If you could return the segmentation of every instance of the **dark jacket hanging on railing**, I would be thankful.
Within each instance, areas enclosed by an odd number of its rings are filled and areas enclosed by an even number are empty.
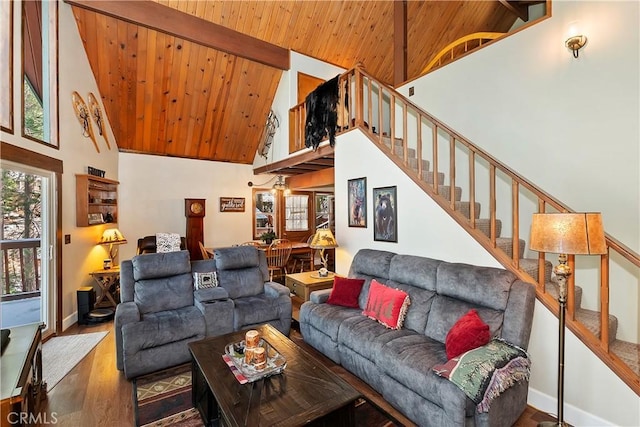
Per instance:
[[[338,115],[337,111],[338,97],[339,99],[338,88],[339,76],[336,77],[320,85],[306,97],[305,101],[307,114],[305,129],[305,145],[307,148],[312,147],[315,151],[323,139],[328,135],[331,147],[334,146]]]

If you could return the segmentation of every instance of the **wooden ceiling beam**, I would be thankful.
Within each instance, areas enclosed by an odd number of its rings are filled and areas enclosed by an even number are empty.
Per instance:
[[[118,1],[64,0],[70,5],[105,15],[166,34],[190,41],[197,44],[221,51],[282,70],[288,70],[290,66],[290,59],[289,50],[194,16],[149,0]]]
[[[308,162],[324,157],[333,157],[334,153],[334,148],[327,144],[321,146],[315,151],[310,151],[291,157],[266,165],[254,169],[254,174],[257,175],[267,173],[276,173],[287,168],[294,168],[300,164]]]
[[[521,19],[525,22],[529,21],[529,12],[527,4],[520,4],[520,2],[516,1],[503,0],[499,0],[500,3],[511,12]]]
[[[394,0],[393,20],[394,26],[393,49],[394,54],[393,71],[394,75],[393,80],[395,86],[399,85],[407,80],[407,5],[406,0]]]
[[[287,178],[286,181],[290,188],[299,189],[329,186],[331,186],[335,184],[334,168],[327,168],[320,170],[298,175]]]

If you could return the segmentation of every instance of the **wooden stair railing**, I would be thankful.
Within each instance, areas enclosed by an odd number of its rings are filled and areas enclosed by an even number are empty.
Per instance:
[[[358,128],[424,191],[429,195],[506,268],[514,272],[519,278],[536,284],[537,298],[557,316],[558,312],[555,283],[551,279],[551,260],[556,261],[555,255],[541,253],[530,259],[524,258],[524,241],[521,237],[521,230],[529,230],[531,217],[534,212],[573,212],[570,208],[554,198],[391,88],[378,81],[361,68],[355,68],[341,75],[340,82],[349,87],[349,126],[338,130],[338,134]],[[626,362],[610,347],[615,335],[609,329],[615,329],[609,307],[610,293],[616,294],[610,285],[622,282],[638,286],[637,279],[640,275],[640,256],[607,233],[606,238],[608,253],[600,257],[599,276],[585,278],[600,293],[596,296],[598,312],[598,325],[587,327],[584,313],[590,310],[581,309],[582,289],[575,285],[575,275],[571,275],[568,287],[567,327],[626,383],[636,394],[640,395],[640,375],[637,358]],[[290,147],[294,150],[304,148],[304,102],[290,109]],[[587,270],[594,257],[581,257],[569,256],[569,263],[583,281],[581,269]],[[511,237],[501,237],[503,218],[507,220]],[[481,205],[488,205],[488,218],[480,218]],[[464,191],[469,201],[461,200]]]
[[[478,32],[466,35],[452,42],[443,48],[424,68],[421,73],[422,75],[434,69],[451,62],[455,59],[459,58],[470,52],[483,46],[484,43],[497,39],[506,35],[508,33],[492,32]]]

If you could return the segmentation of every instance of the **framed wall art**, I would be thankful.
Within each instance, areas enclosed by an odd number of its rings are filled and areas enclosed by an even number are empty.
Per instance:
[[[378,241],[397,242],[397,186],[374,188],[373,193],[374,223],[374,240]]]
[[[367,203],[366,196],[366,177],[353,179],[348,180],[348,227],[360,227],[367,228],[367,218],[366,207]]]

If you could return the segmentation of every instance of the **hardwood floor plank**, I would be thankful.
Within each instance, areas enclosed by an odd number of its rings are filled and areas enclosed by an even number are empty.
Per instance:
[[[103,331],[109,331],[108,335],[75,367],[48,393],[47,399],[42,406],[42,411],[50,416],[55,414],[58,426],[108,427],[117,426],[121,427],[134,426],[134,414],[132,394],[132,383],[125,378],[124,374],[116,369],[115,344],[113,321],[95,325],[74,325],[61,335],[70,335]],[[299,332],[292,329],[292,339],[307,351],[316,355],[332,370],[347,381],[369,399],[371,403],[391,415],[404,425],[413,425],[409,420],[393,408],[377,393],[362,381],[331,361],[303,342]],[[541,421],[554,421],[552,417],[531,407],[527,408],[514,426],[519,427],[535,427]]]

